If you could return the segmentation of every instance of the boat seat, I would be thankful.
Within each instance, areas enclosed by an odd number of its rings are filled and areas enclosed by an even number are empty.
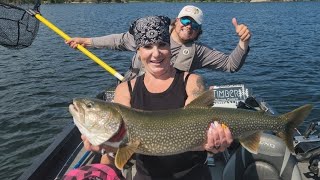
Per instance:
[[[298,168],[296,159],[290,152],[286,146],[280,138],[271,134],[262,133],[260,140],[260,145],[259,149],[258,154],[253,154],[249,152],[241,146],[240,146],[230,158],[225,167],[223,171],[223,180],[288,180],[302,180],[299,168]]]

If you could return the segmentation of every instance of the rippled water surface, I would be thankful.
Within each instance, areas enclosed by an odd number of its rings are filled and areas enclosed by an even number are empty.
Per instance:
[[[245,64],[239,72],[232,74],[202,70],[197,72],[204,76],[208,84],[245,84],[252,88],[255,95],[263,98],[280,113],[284,113],[304,104],[312,102],[315,106],[310,116],[300,129],[304,128],[311,121],[319,120],[320,108],[319,102],[320,98],[320,45],[319,2],[293,2],[289,3],[196,3],[205,13],[204,32],[200,40],[205,43],[221,51],[228,53],[236,46],[238,40],[231,19],[236,16],[239,23],[244,23],[248,25],[253,35],[251,41],[251,50]],[[30,47],[20,50],[9,50],[1,46],[0,51],[0,162],[0,179],[16,179],[53,141],[56,135],[68,124],[72,122],[67,106],[74,97],[85,96],[93,97],[104,89],[114,87],[116,79],[103,69],[81,53],[66,46],[61,38],[45,26],[41,24],[37,37]],[[139,17],[147,15],[166,15],[173,18],[186,3],[128,3],[126,4],[75,4],[41,5],[41,14],[71,36],[83,36],[90,37],[123,32],[128,29],[130,22]],[[107,50],[92,50],[95,54],[120,72],[124,73],[129,66],[132,52],[119,52]]]

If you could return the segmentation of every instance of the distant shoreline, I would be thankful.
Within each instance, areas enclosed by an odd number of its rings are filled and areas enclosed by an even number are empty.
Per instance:
[[[71,4],[84,4],[88,3],[89,4],[93,3],[97,4],[102,3],[125,3],[144,2],[168,2],[168,3],[172,2],[176,3],[180,2],[183,3],[186,1],[168,0],[160,0],[156,1],[142,0],[44,0],[46,1],[41,0],[41,4],[64,4],[62,3]],[[206,3],[204,2],[212,3],[210,2],[217,3],[221,2],[224,3],[240,3],[255,2],[253,3],[260,2],[313,2],[320,1],[320,0],[194,0],[196,1],[191,1],[188,3],[199,3],[201,2]],[[1,2],[3,3],[16,5],[17,4],[21,4],[21,0],[5,0]],[[27,3],[33,4],[35,0],[25,0],[23,4],[29,4]]]
[[[79,4],[79,3],[83,4],[90,3],[88,4],[95,3],[97,4],[102,3],[119,3],[146,2],[168,2],[168,3],[172,2],[177,3],[178,1],[163,0],[155,1],[134,0],[70,0],[59,2],[51,2],[54,1],[60,1],[58,0],[50,0],[48,1],[43,1],[43,4],[55,4],[62,3]],[[221,2],[225,3],[226,2],[232,3],[253,2],[313,2],[320,1],[320,0],[197,0],[189,3],[198,3],[203,2],[201,3],[208,2],[217,2],[217,3]]]

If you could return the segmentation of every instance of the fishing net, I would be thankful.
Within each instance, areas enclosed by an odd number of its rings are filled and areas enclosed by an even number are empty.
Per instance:
[[[11,5],[4,3],[0,0],[0,45],[12,49],[19,49],[27,47],[31,45],[37,34],[39,27],[39,21],[25,10],[24,8]],[[40,0],[36,0],[35,7],[34,5],[33,10],[39,12]]]

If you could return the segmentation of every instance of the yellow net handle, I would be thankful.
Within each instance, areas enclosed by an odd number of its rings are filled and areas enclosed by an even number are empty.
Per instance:
[[[121,81],[125,80],[124,79],[124,77],[114,69],[104,62],[99,58],[92,53],[84,47],[83,46],[78,44],[77,47],[78,51],[79,50],[106,70]],[[33,12],[34,15],[37,19],[48,27],[59,35],[64,39],[66,40],[70,40],[71,38],[61,30],[46,19],[38,13]]]

